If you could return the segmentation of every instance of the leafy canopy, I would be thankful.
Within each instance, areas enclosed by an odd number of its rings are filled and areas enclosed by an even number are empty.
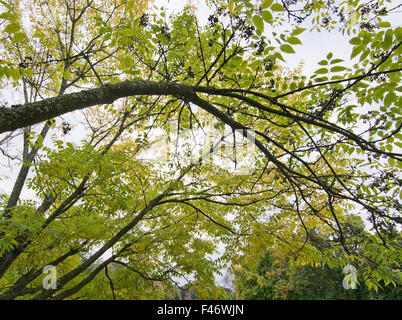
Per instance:
[[[402,27],[392,27],[387,18],[399,8],[390,1],[233,1],[208,1],[211,13],[205,26],[199,22],[194,7],[186,6],[183,11],[167,16],[163,9],[152,7],[148,1],[46,0],[30,3],[2,0],[0,42],[1,47],[0,78],[2,86],[20,95],[19,104],[5,103],[0,108],[1,152],[19,171],[12,190],[1,194],[0,247],[0,295],[4,299],[129,298],[160,298],[172,295],[178,278],[187,280],[202,298],[226,297],[222,289],[209,285],[222,268],[244,262],[250,249],[265,255],[267,248],[280,246],[282,256],[293,257],[296,264],[339,269],[348,264],[365,265],[363,279],[368,289],[400,285],[401,237],[401,99],[400,92]],[[286,66],[286,57],[302,45],[301,33],[322,31],[344,32],[352,49],[350,64],[325,51],[312,76],[303,75],[302,68],[290,71]],[[44,290],[42,270],[45,265],[57,266],[57,289]],[[255,148],[255,154],[244,153],[243,138],[249,139]],[[35,192],[35,200],[25,200],[22,191],[24,186]],[[76,123],[69,123],[67,112],[81,110]],[[7,147],[13,140],[21,142],[20,154]],[[199,153],[200,141],[209,137],[211,142]],[[239,175],[236,170],[244,164],[252,169]],[[80,143],[67,142],[70,135],[78,135]],[[170,155],[156,162],[157,153]],[[224,134],[212,136],[214,130]]]

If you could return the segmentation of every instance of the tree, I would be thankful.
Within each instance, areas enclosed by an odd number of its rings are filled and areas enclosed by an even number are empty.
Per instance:
[[[272,299],[315,300],[340,299],[344,300],[369,299],[400,299],[400,282],[394,286],[385,286],[382,281],[380,289],[370,291],[364,280],[370,268],[370,262],[365,261],[365,265],[358,261],[353,266],[356,276],[356,285],[353,289],[344,283],[348,273],[347,269],[338,267],[332,268],[325,264],[317,265],[307,264],[303,265],[297,262],[298,256],[284,255],[281,251],[281,246],[271,246],[267,252],[257,254],[252,250],[242,258],[241,263],[233,267],[235,292],[237,299],[257,299],[261,300]],[[321,236],[321,241],[317,241],[315,245],[316,249],[322,251],[322,245],[331,241],[329,237],[324,240]]]
[[[26,12],[18,1],[3,1],[1,41],[3,57],[0,70],[3,83],[20,92],[24,102],[0,108],[0,130],[3,145],[22,133],[22,149],[20,170],[11,193],[2,195],[2,216],[0,228],[0,287],[2,298],[62,299],[75,297],[114,262],[149,281],[174,281],[174,276],[189,277],[199,286],[213,281],[213,274],[230,261],[236,261],[247,243],[258,237],[288,244],[287,251],[302,250],[301,263],[325,263],[330,267],[345,265],[352,260],[368,260],[376,262],[365,280],[370,289],[378,288],[380,282],[397,284],[400,270],[400,215],[401,127],[399,87],[402,29],[391,27],[385,18],[397,8],[380,0],[374,4],[355,1],[354,7],[332,2],[276,1],[211,1],[212,13],[206,26],[200,25],[191,7],[167,19],[163,13],[146,13],[147,1],[46,1],[32,3]],[[297,71],[286,73],[284,54],[290,54],[301,41],[297,36],[306,30],[301,25],[308,17],[313,19],[312,29],[325,28],[349,34],[353,50],[351,58],[360,58],[353,67],[347,67],[331,53],[327,54],[313,76],[308,78]],[[146,161],[142,157],[156,142],[153,132],[157,129],[168,136],[172,119],[176,119],[176,137],[187,128],[192,135],[218,128],[228,127],[232,141],[225,132],[194,161],[187,162],[179,155],[182,149],[177,141],[175,157],[162,164]],[[258,150],[252,172],[234,176],[231,170],[205,159],[222,153],[218,146],[225,142],[226,149],[231,149],[235,168],[248,157],[239,155],[235,140],[242,136],[251,141]],[[73,129],[66,120],[58,120],[66,113],[84,109],[84,126],[88,132],[80,145],[66,144],[56,135],[67,134]],[[357,210],[367,217],[372,233],[346,234],[349,213]],[[56,289],[45,290],[41,285],[42,268],[47,265],[56,266],[59,273]],[[315,230],[332,236],[332,244],[321,251],[314,250]],[[285,22],[287,17],[289,21],[286,31],[268,36],[264,31],[266,24],[276,28]],[[37,201],[24,201],[21,196],[25,185],[36,192]],[[220,259],[212,259],[220,241],[226,246],[225,254]],[[115,296],[113,276],[104,274]],[[363,258],[356,249],[356,241],[365,248]],[[53,130],[53,143],[49,145],[46,139]],[[0,149],[13,161],[10,150]],[[87,255],[85,260],[76,259],[79,253]],[[320,17],[325,13],[330,16],[323,21]],[[191,137],[183,140],[191,145]]]

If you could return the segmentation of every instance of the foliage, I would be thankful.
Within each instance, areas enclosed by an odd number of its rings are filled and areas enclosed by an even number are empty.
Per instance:
[[[0,297],[7,299],[161,299],[175,294],[177,277],[186,282],[201,300],[228,298],[228,292],[213,283],[214,275],[230,264],[243,266],[241,298],[314,298],[318,295],[302,295],[300,286],[318,290],[319,283],[310,283],[309,278],[324,278],[338,284],[333,291],[320,292],[319,298],[346,297],[339,289],[339,270],[348,264],[358,264],[363,297],[379,298],[388,288],[400,286],[401,238],[401,98],[400,93],[402,27],[392,27],[386,18],[399,7],[388,1],[320,1],[258,0],[209,1],[211,12],[207,24],[201,26],[192,5],[170,16],[147,1],[70,0],[44,0],[29,4],[25,1],[1,0],[0,29],[0,85],[18,94],[21,101],[0,106],[1,152],[19,170],[13,188],[0,196]],[[301,69],[287,70],[286,55],[296,53],[303,33],[325,31],[345,33],[351,47],[351,65],[326,51],[312,76],[304,75]],[[42,270],[47,264],[58,267],[57,289],[44,290]],[[35,193],[34,200],[24,200],[24,187]],[[244,151],[244,137],[250,140],[255,152]],[[20,154],[12,157],[12,143],[21,143]],[[73,125],[65,113],[72,111],[78,119]],[[70,136],[79,136],[80,142],[68,142]],[[268,247],[276,253],[265,257]],[[238,174],[240,167],[252,169]],[[209,141],[201,149],[201,140]]]
[[[237,269],[235,272],[236,278],[235,282],[237,299],[269,300],[273,299],[298,300],[330,300],[391,299],[391,300],[400,299],[400,285],[396,287],[392,286],[388,286],[378,290],[377,292],[369,290],[360,276],[359,286],[355,289],[345,289],[342,285],[345,274],[343,273],[341,268],[330,269],[328,266],[318,267],[307,265],[305,266],[295,265],[290,262],[284,263],[267,253],[266,257],[261,261],[256,270],[251,270],[247,267]]]
[[[363,299],[400,299],[401,291],[401,278],[397,283],[385,285],[382,280],[380,287],[375,290],[370,290],[365,280],[371,265],[367,260],[353,261],[353,267],[356,271],[356,289],[344,288],[345,268],[336,267],[330,268],[328,264],[318,265],[302,265],[297,262],[298,256],[284,255],[280,246],[270,249],[265,254],[257,255],[252,251],[244,256],[240,265],[233,266],[234,280],[234,286],[237,299],[252,299],[256,300],[277,299],[305,300],[344,299],[348,300]],[[320,250],[321,243],[317,242],[316,248]],[[364,254],[364,249],[360,247],[360,254]],[[386,267],[386,263],[381,266]]]

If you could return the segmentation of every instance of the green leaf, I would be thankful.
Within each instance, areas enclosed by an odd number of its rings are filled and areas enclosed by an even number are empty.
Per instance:
[[[296,36],[300,34],[306,30],[305,28],[302,28],[298,26],[296,26],[294,30],[293,30],[291,34],[294,36]]]
[[[25,68],[25,72],[27,76],[31,78],[31,76],[32,78],[34,74],[32,69],[31,68],[27,68],[26,70]]]
[[[361,38],[359,37],[355,37],[353,38],[348,42],[353,45],[357,45],[361,43]]]
[[[384,39],[384,43],[386,47],[384,48],[388,49],[390,46],[391,48],[393,36],[393,31],[392,29],[388,29],[386,33],[385,34]]]
[[[35,142],[35,146],[37,147],[41,147],[43,143],[43,136],[39,134],[36,141]]]
[[[326,68],[321,68],[317,70],[313,73],[318,74],[323,74],[328,73],[328,69]]]
[[[333,57],[333,53],[331,52],[327,54],[327,59],[329,60]]]
[[[270,7],[271,3],[272,5],[273,0],[264,0],[261,5],[261,9],[265,9],[269,7]]]
[[[384,106],[387,108],[389,108],[393,102],[394,103],[397,99],[397,95],[393,92],[390,92],[385,96],[384,101]]]
[[[397,41],[402,41],[402,27],[397,27],[394,32],[395,34],[395,38],[396,36]]]
[[[319,77],[315,78],[315,82],[323,82],[328,81],[328,77],[326,76],[324,77]]]
[[[254,15],[252,19],[254,24],[258,30],[259,30],[263,31],[264,29],[264,22],[261,16],[257,15]]]
[[[279,3],[275,3],[271,6],[271,10],[274,11],[281,12],[279,11],[284,11],[284,7],[280,4]]]
[[[11,33],[15,33],[19,31],[20,29],[20,25],[17,23],[11,23],[7,25],[4,29],[5,32]]]
[[[348,68],[341,66],[335,66],[331,68],[330,71],[333,72],[340,72],[345,70]]]
[[[68,80],[72,79],[72,76],[71,71],[70,73],[67,69],[66,71],[63,71],[62,75],[64,76],[62,77]]]
[[[0,14],[0,18],[3,19],[8,20],[10,21],[14,19],[14,15],[12,13],[8,12],[4,12]]]
[[[334,59],[330,61],[330,64],[334,64],[339,63],[345,61],[342,59]]]
[[[361,45],[359,46],[355,46],[352,51],[351,58],[352,59],[358,55],[364,48],[365,47]]]
[[[14,44],[19,43],[25,40],[26,39],[26,35],[25,34],[21,32],[17,32],[12,39],[12,43]]]
[[[233,11],[234,5],[234,0],[229,0],[228,7],[229,11]]]
[[[270,11],[266,10],[262,11],[262,17],[264,20],[266,22],[271,24],[273,21],[273,17]]]
[[[359,60],[362,62],[363,61],[367,58],[371,51],[370,49],[367,49],[363,51],[361,55]]]
[[[328,65],[328,61],[326,60],[322,60],[317,63],[320,65]]]
[[[376,26],[379,28],[386,28],[391,27],[391,23],[387,21],[381,21],[383,22],[379,22]]]
[[[15,80],[19,80],[21,78],[21,74],[19,70],[19,68],[9,68],[9,72],[11,77]]]
[[[121,31],[124,36],[130,37],[135,35],[135,34],[134,30],[133,30],[129,28],[123,28],[125,29],[121,29],[123,30]]]
[[[290,54],[295,53],[294,49],[292,48],[293,47],[287,44],[284,44],[280,46],[280,50],[286,53]]]
[[[13,8],[11,4],[3,0],[0,0],[0,3],[5,6],[8,10],[12,10]]]
[[[287,41],[291,44],[295,45],[299,44],[303,44],[302,43],[297,37],[292,36],[288,38]]]

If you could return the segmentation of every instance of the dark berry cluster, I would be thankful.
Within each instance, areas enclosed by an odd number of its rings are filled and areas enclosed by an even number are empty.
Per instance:
[[[33,60],[31,56],[27,56],[23,58],[25,59],[17,65],[22,68],[27,68],[29,66],[29,62],[30,64]]]
[[[171,39],[171,37],[169,33],[169,29],[167,25],[165,25],[167,24],[163,25],[161,29],[161,33],[169,40]]]
[[[65,121],[63,121],[62,124],[62,129],[64,134],[67,134],[70,130],[71,132],[71,127],[69,123]]]
[[[258,48],[257,50],[257,54],[262,54],[264,52],[265,44],[264,40],[262,39],[260,39],[257,44]]]
[[[208,22],[210,23],[210,27],[212,28],[215,27],[215,26],[218,22],[219,20],[217,16],[215,15],[210,15],[208,18]]]
[[[145,27],[148,26],[149,22],[149,16],[148,14],[144,14],[140,17],[139,22],[139,23],[141,27]]]

